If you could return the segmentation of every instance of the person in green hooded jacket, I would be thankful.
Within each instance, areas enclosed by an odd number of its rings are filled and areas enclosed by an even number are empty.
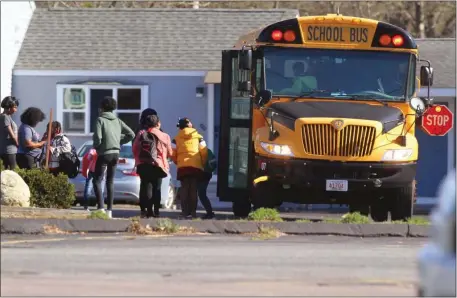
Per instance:
[[[96,149],[98,157],[96,163],[93,184],[95,193],[98,203],[98,209],[104,212],[104,201],[101,190],[101,184],[104,174],[106,169],[106,188],[108,199],[107,214],[110,219],[112,216],[113,196],[114,188],[113,181],[119,157],[120,146],[129,142],[135,137],[134,132],[120,119],[115,116],[113,112],[117,106],[116,100],[111,97],[106,97],[101,101],[100,111],[101,113],[96,122],[96,128],[93,135],[93,147]]]

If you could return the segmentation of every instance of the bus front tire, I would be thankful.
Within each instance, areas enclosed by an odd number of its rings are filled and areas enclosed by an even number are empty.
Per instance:
[[[232,205],[232,210],[235,217],[239,217],[244,218],[248,216],[251,211],[251,204],[249,200],[250,199],[241,199],[243,200],[238,200],[233,202]]]
[[[252,195],[251,200],[255,211],[256,209],[263,208],[269,208],[273,209],[280,205],[280,202],[277,202],[276,197],[280,196],[278,187],[276,187],[274,183],[269,181],[265,181],[257,184],[252,191]]]
[[[373,200],[370,207],[370,215],[374,222],[384,222],[388,220],[388,212],[389,214],[387,195],[382,195],[384,196],[379,196],[373,199]]]
[[[415,193],[415,185],[414,181],[403,187],[396,189],[392,197],[391,212],[391,221],[406,221],[412,217],[413,213],[413,205]]]

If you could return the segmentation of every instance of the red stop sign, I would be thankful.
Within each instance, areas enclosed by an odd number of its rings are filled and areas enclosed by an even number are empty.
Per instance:
[[[443,136],[447,134],[453,127],[453,114],[446,105],[434,105],[429,108],[425,112],[422,117],[422,121],[421,126],[424,131],[431,136]]]

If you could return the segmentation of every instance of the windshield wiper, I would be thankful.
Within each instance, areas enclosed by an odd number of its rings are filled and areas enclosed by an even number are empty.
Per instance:
[[[355,100],[360,99],[366,99],[375,101],[383,105],[384,106],[388,106],[388,105],[385,101],[379,100],[381,99],[376,98],[376,95],[368,94],[345,94],[343,95],[338,95],[338,97],[344,97],[346,98]]]
[[[305,97],[315,97],[312,95],[324,93],[329,93],[329,91],[325,90],[310,90],[312,91],[308,91],[301,93],[302,94],[296,96],[292,96],[294,99],[295,100]]]

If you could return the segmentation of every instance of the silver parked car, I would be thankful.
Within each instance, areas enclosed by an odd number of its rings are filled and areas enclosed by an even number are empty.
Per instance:
[[[118,164],[114,179],[114,203],[125,202],[139,204],[140,179],[132,169],[134,168],[135,162],[132,151],[132,144],[130,143],[121,146]],[[161,203],[163,208],[167,209],[171,209],[175,203],[177,181],[173,178],[173,174],[176,170],[174,164],[170,164],[171,175],[163,179],[161,191]],[[75,186],[77,202],[81,203],[84,198],[84,193],[86,178],[81,174],[75,178],[70,180]],[[77,153],[82,165],[83,156],[92,148],[93,142],[91,141],[87,141],[78,149]],[[95,195],[92,186],[89,196],[92,206],[95,202]]]
[[[455,170],[449,173],[440,186],[437,204],[431,215],[431,231],[429,241],[421,250],[419,256],[419,276],[418,297],[456,297],[456,175]]]

